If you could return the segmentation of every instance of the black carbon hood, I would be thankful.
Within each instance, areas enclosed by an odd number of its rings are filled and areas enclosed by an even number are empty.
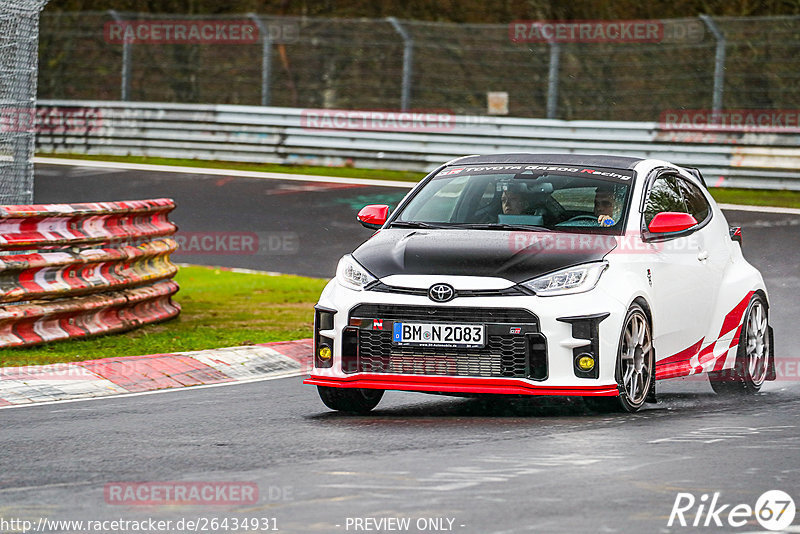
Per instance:
[[[352,255],[358,262],[378,278],[396,274],[445,276],[449,275],[501,277],[517,283],[573,265],[602,260],[618,243],[612,235],[513,231],[437,229],[433,230],[399,229],[383,229],[358,248]]]

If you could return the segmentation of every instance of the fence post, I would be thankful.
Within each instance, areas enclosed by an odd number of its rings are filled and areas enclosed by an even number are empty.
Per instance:
[[[131,65],[131,42],[125,38],[123,40],[123,51],[121,77],[121,101],[130,101],[130,87]],[[117,23],[122,24],[124,21],[116,10],[109,10],[109,12],[112,17]]]
[[[412,38],[395,17],[388,17],[387,21],[391,23],[403,40],[404,45],[402,86],[401,97],[401,109],[404,111],[409,110],[411,85],[413,70],[413,49],[414,43]]]
[[[548,77],[547,110],[547,119],[555,119],[557,114],[560,58],[560,44],[551,40],[550,45],[549,70]]]
[[[724,35],[714,21],[707,15],[698,15],[714,36],[716,40],[715,65],[712,104],[712,115],[716,115],[721,111],[722,107],[724,84],[724,73],[726,54],[726,40]]]
[[[260,17],[252,12],[247,15],[257,26],[262,39],[262,61],[261,65],[262,69],[261,76],[261,106],[269,106],[270,100],[271,55],[271,48],[272,44],[271,37],[269,30],[264,24]]]

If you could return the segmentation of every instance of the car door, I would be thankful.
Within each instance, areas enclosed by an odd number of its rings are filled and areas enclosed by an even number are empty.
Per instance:
[[[685,353],[687,361],[694,354],[684,352],[701,341],[705,341],[718,283],[708,265],[708,239],[703,230],[707,223],[707,217],[691,229],[671,234],[649,234],[646,229],[656,214],[663,212],[691,213],[684,194],[684,179],[673,173],[660,173],[653,181],[648,189],[642,214],[643,234],[651,245],[651,279],[653,295],[653,334],[659,360],[681,353]]]
[[[726,269],[730,263],[731,243],[728,224],[724,217],[714,217],[712,209],[705,195],[698,186],[685,179],[680,179],[678,183],[681,188],[689,213],[693,215],[698,222],[697,241],[701,256],[706,258],[701,262],[709,272],[710,276],[708,284],[713,293],[709,301],[710,306],[707,329],[704,344],[713,343],[720,335],[720,326],[718,316],[716,321],[712,315],[717,308],[720,292]]]

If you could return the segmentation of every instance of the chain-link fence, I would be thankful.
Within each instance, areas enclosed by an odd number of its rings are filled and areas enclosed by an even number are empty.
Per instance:
[[[37,70],[37,49],[40,12],[47,0],[1,0],[0,5],[0,204],[22,204],[31,203],[33,198],[33,170],[32,159],[34,147],[34,125]]]
[[[51,99],[94,99],[200,103],[219,103],[349,109],[439,109],[461,114],[486,114],[488,92],[507,93],[507,113],[512,116],[607,120],[657,120],[667,109],[797,109],[800,104],[800,17],[681,19],[653,21],[660,26],[656,38],[637,40],[591,39],[515,39],[514,25],[482,25],[364,19],[356,20],[241,15],[211,19],[181,15],[159,16],[105,12],[44,13],[42,19],[40,97]],[[177,26],[200,23],[252,26],[259,30],[248,39],[232,40],[229,33],[196,40],[163,38]]]

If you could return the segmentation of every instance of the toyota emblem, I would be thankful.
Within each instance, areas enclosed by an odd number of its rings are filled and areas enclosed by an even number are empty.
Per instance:
[[[429,298],[433,301],[438,302],[446,302],[452,300],[455,296],[455,291],[453,287],[447,284],[436,284],[430,287],[428,294]]]

